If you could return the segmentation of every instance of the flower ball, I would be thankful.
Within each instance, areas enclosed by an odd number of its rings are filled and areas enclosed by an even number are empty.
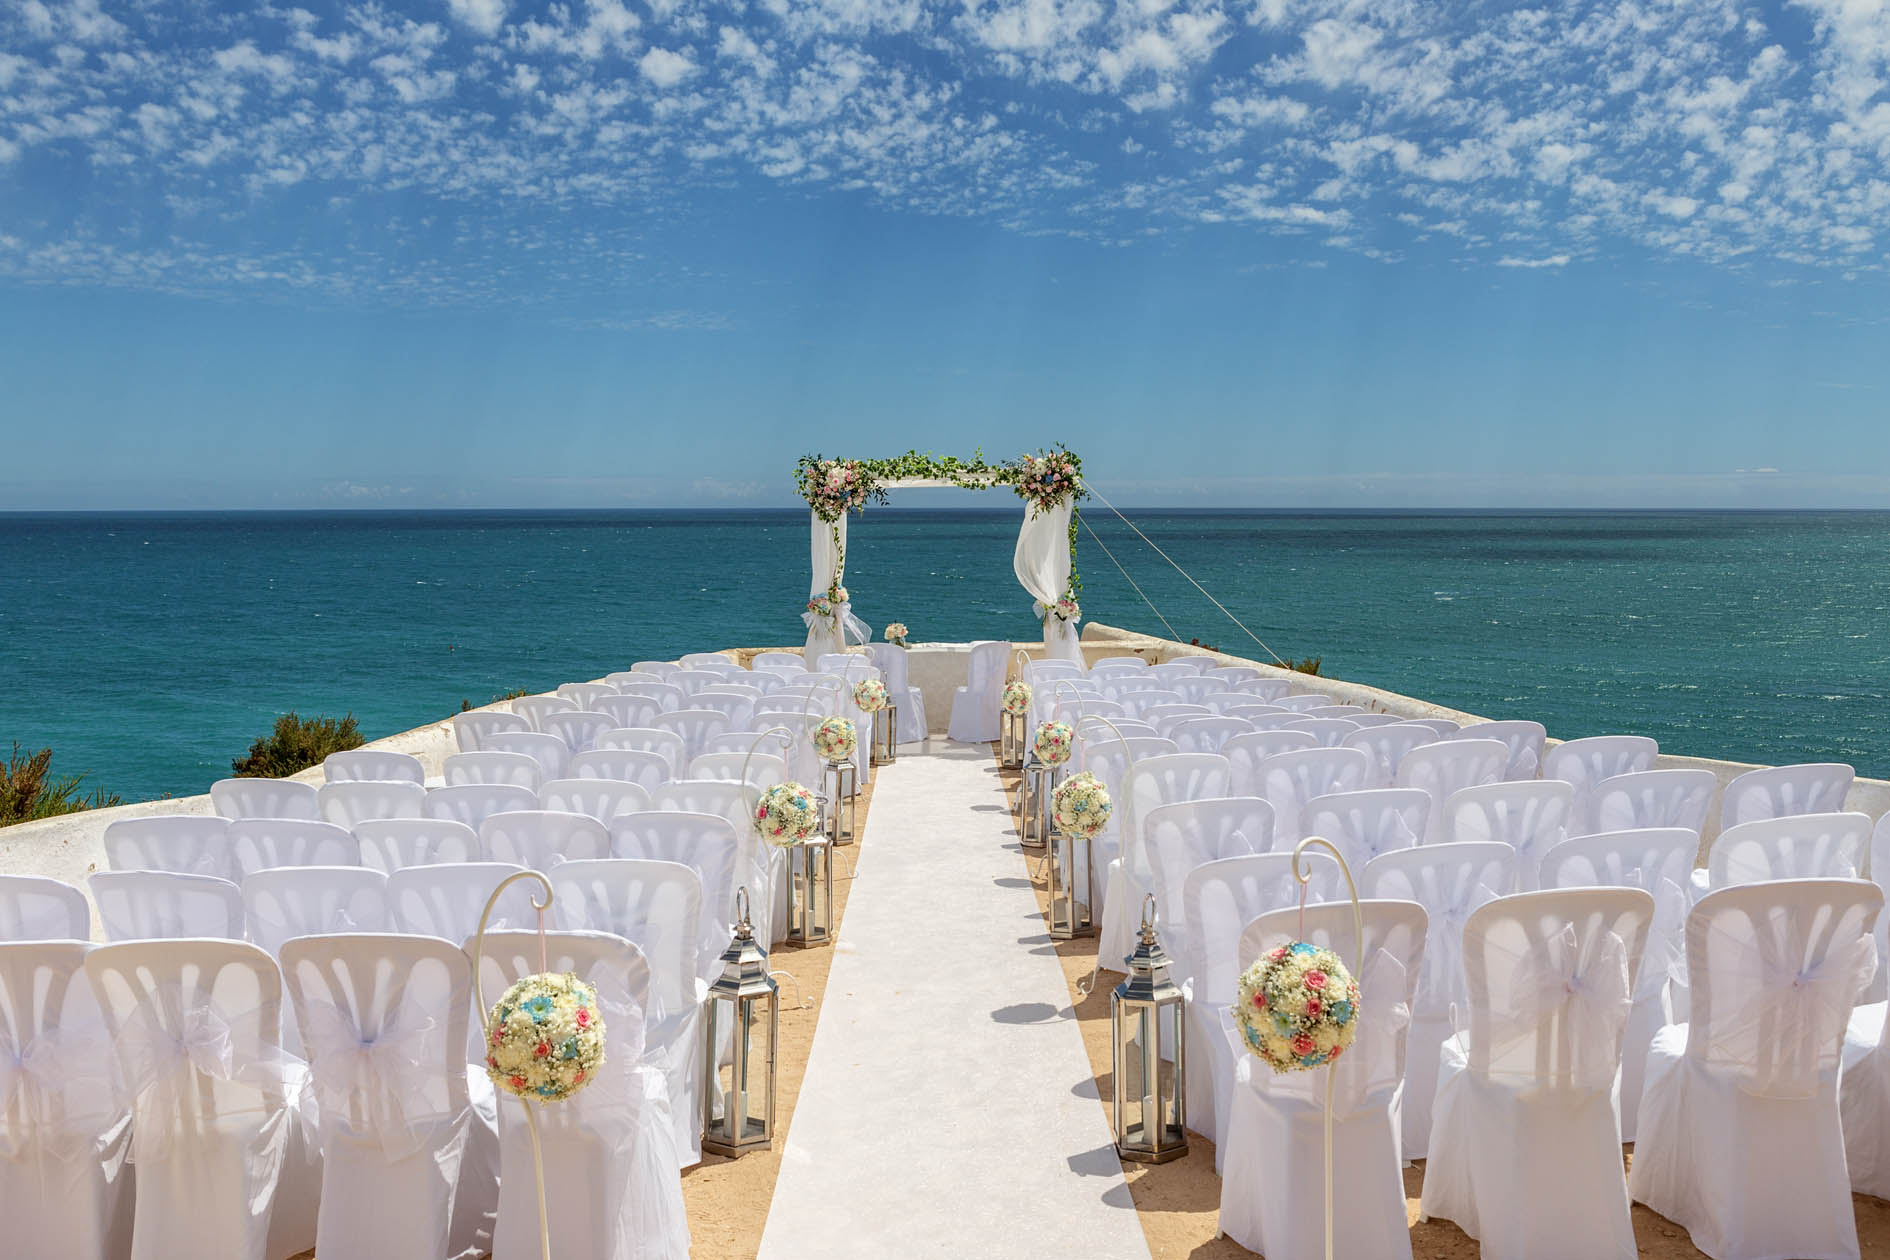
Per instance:
[[[1072,754],[1074,732],[1069,724],[1057,720],[1039,724],[1035,734],[1033,746],[1037,758],[1046,765],[1057,766],[1067,762]]]
[[[853,689],[854,704],[864,712],[873,713],[884,710],[889,700],[887,688],[881,680],[874,678],[867,678],[856,684]]]
[[[819,809],[812,793],[799,782],[787,781],[769,788],[758,799],[755,815],[755,828],[769,841],[779,847],[790,847],[804,842],[818,829]]]
[[[1108,792],[1093,774],[1084,772],[1073,776],[1060,785],[1052,795],[1052,814],[1058,828],[1066,834],[1094,838],[1106,825],[1113,808]]]
[[[1005,685],[1002,694],[1002,709],[1006,714],[1021,715],[1029,709],[1032,699],[1032,689],[1028,684],[1020,680],[1012,680]]]
[[[846,761],[853,756],[857,746],[857,735],[853,722],[846,718],[834,717],[823,721],[814,731],[813,742],[816,751],[825,761],[835,763]]]
[[[524,977],[509,987],[490,1012],[486,1063],[488,1074],[496,1088],[528,1100],[551,1102],[566,1100],[588,1084],[605,1061],[605,1029],[595,990],[574,975],[541,973]]]
[[[1332,950],[1297,941],[1274,948],[1257,959],[1238,980],[1233,1012],[1242,1038],[1249,1051],[1278,1072],[1304,1071],[1336,1061],[1355,1038],[1360,993],[1358,985],[1343,961]]]

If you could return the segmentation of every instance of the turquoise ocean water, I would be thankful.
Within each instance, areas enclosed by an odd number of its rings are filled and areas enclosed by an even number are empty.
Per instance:
[[[799,643],[809,555],[805,513],[557,512],[0,515],[0,745],[53,746],[56,770],[84,772],[129,799],[203,791],[282,712],[355,714],[369,737],[400,731],[519,686],[536,690],[704,647]],[[1621,731],[1654,735],[1668,751],[1755,761],[1846,760],[1868,775],[1890,776],[1890,513],[1461,515],[1130,512],[1132,518],[1281,655],[1323,657],[1325,672],[1496,717],[1536,717],[1560,738]],[[1027,598],[1010,573],[1018,512],[874,510],[851,525],[848,580],[857,611],[875,630],[902,619],[919,639],[1034,638]],[[1088,521],[1180,635],[1244,655],[1265,655],[1116,519],[1092,506]],[[1078,552],[1086,617],[1156,633],[1163,627],[1087,535]]]

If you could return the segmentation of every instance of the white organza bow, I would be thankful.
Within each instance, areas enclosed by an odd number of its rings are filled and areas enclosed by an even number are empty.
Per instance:
[[[1464,966],[1464,931],[1468,918],[1480,907],[1498,895],[1486,885],[1480,882],[1459,894],[1432,916],[1427,934],[1426,954],[1414,1005],[1418,1011],[1430,1015],[1443,1013],[1463,1004],[1467,994]],[[1453,1015],[1453,1027],[1458,1025]]]
[[[176,1013],[170,1026],[159,1020],[149,999],[121,1027],[114,1043],[124,1088],[137,1105],[138,1122],[133,1129],[133,1162],[160,1159],[167,1155],[181,1127],[207,1118],[198,1088],[199,1078],[244,1085],[255,1094],[247,1101],[220,1095],[216,1101],[217,1114],[286,1112],[312,1136],[313,1108],[305,1065],[297,1058],[251,1035],[239,1035],[236,1030],[254,1021],[248,1018],[226,1019],[205,995],[182,1001],[175,994],[159,999],[165,1008]]]
[[[1748,946],[1742,955],[1742,969],[1749,964],[1752,997],[1731,1020],[1712,1029],[1715,1041],[1756,1047],[1755,1071],[1746,1091],[1760,1096],[1783,1098],[1811,1097],[1817,1092],[1821,1068],[1831,1058],[1858,996],[1874,975],[1877,961],[1874,938],[1865,934],[1830,950],[1815,964],[1807,968],[1796,960],[1778,957],[1770,950]]]
[[[1333,1097],[1334,1117],[1340,1119],[1378,1104],[1377,1095],[1397,1084],[1401,1077],[1398,1061],[1398,1045],[1411,1021],[1411,1009],[1405,1000],[1408,972],[1402,961],[1381,947],[1373,952],[1359,976],[1361,997],[1353,1046],[1342,1056],[1336,1068]]]
[[[329,1124],[348,1123],[359,1132],[376,1136],[391,1159],[400,1159],[420,1149],[440,1126],[457,1124],[467,1113],[425,1108],[430,1084],[445,1059],[433,1037],[438,1022],[404,1007],[391,1012],[376,1035],[365,1036],[354,1018],[331,1003],[310,1000],[304,1008],[303,1038],[322,1118]]]
[[[72,1034],[50,1027],[17,1046],[6,1031],[0,1028],[0,1159],[16,1159],[37,1148],[64,1160],[73,1160],[94,1151],[101,1127],[108,1127],[113,1109],[109,1049],[101,1036]]]
[[[1619,1065],[1619,1039],[1631,1006],[1627,947],[1617,932],[1606,932],[1596,939],[1591,956],[1584,965],[1580,940],[1572,924],[1558,933],[1535,943],[1519,961],[1504,994],[1492,994],[1489,1064],[1494,1074],[1531,1076],[1553,1087],[1591,1092],[1611,1089]],[[1513,1054],[1527,1041],[1536,1051],[1512,1068]],[[1551,1038],[1546,1055],[1540,1041]],[[1541,1080],[1551,1070],[1555,1080]]]

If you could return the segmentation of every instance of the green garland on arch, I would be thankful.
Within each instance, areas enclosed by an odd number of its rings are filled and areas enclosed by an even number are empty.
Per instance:
[[[906,480],[934,480],[971,490],[1008,486],[1021,497],[1047,510],[1068,499],[1073,504],[1069,529],[1071,568],[1068,595],[1074,600],[1083,586],[1075,565],[1080,502],[1086,496],[1081,479],[1082,459],[1062,444],[1000,463],[988,460],[978,447],[969,459],[912,451],[887,459],[828,459],[818,454],[802,456],[795,467],[798,490],[818,518],[833,525],[848,512],[863,512],[868,503],[883,505],[888,501],[886,484]],[[1056,488],[1048,498],[1033,492],[1045,483],[1046,476]]]

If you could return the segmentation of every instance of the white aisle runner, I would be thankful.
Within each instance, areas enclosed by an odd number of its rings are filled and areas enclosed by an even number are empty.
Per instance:
[[[1148,1260],[1149,1252],[1113,1149],[1060,968],[1051,954],[1032,891],[1023,880],[1002,789],[989,748],[934,742],[878,772],[869,825],[759,1255],[764,1260],[951,1258]]]

